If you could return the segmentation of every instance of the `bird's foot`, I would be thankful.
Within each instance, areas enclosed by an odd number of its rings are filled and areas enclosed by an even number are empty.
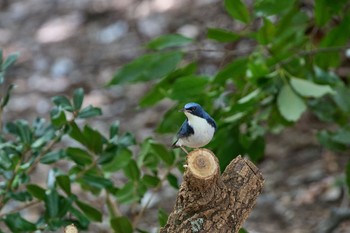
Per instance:
[[[182,146],[179,147],[187,154],[189,154],[187,150]]]

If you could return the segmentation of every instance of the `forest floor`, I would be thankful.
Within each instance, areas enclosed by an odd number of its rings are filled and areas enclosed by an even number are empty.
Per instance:
[[[150,89],[151,84],[139,84],[115,87],[107,89],[105,85],[113,76],[116,69],[144,52],[141,46],[150,39],[165,33],[181,33],[197,39],[201,47],[215,50],[217,45],[205,39],[206,27],[235,27],[225,13],[221,1],[215,0],[79,0],[56,0],[52,1],[40,0],[0,0],[0,46],[4,51],[5,55],[14,52],[20,52],[19,61],[8,74],[12,82],[17,85],[10,103],[5,114],[5,121],[24,117],[31,122],[37,116],[48,117],[51,106],[51,97],[60,94],[71,95],[74,88],[84,87],[86,94],[85,104],[92,104],[102,108],[104,115],[91,123],[106,133],[110,123],[117,119],[122,123],[122,130],[134,133],[138,141],[154,134],[154,129],[166,110],[174,103],[170,101],[163,101],[155,107],[147,109],[137,109],[138,100]],[[348,207],[348,197],[344,185],[344,170],[348,155],[331,152],[320,147],[315,138],[315,131],[324,126],[309,114],[305,114],[297,125],[284,131],[279,135],[268,135],[265,159],[258,165],[265,179],[265,187],[253,212],[245,224],[245,228],[251,233],[275,233],[279,232],[298,233],[321,232],[322,224],[328,219],[332,208]],[[155,210],[159,206],[171,212],[176,196],[176,190],[166,190],[164,194],[147,214],[148,219],[143,219],[141,225],[151,230],[157,218]],[[200,72],[212,74],[220,67],[223,58],[217,53],[194,54],[200,57]],[[333,232],[338,233],[350,232],[350,222],[345,222]],[[91,232],[108,232],[104,225],[92,226]],[[37,172],[39,181],[45,168]]]

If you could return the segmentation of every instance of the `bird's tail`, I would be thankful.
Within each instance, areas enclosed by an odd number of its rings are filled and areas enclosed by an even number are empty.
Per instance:
[[[172,145],[171,148],[176,148],[180,146],[176,145],[178,141],[177,139]]]

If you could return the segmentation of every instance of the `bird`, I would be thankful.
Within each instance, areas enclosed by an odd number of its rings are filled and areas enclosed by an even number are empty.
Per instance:
[[[215,120],[197,103],[190,102],[186,104],[180,111],[186,115],[186,119],[183,123],[177,134],[176,141],[172,145],[173,148],[180,147],[187,155],[188,153],[184,146],[197,149],[206,145],[211,141],[217,128]]]

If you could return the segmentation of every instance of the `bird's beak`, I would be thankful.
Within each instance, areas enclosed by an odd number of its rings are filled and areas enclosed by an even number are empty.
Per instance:
[[[184,108],[181,109],[177,111],[182,112],[187,112],[189,111]]]

